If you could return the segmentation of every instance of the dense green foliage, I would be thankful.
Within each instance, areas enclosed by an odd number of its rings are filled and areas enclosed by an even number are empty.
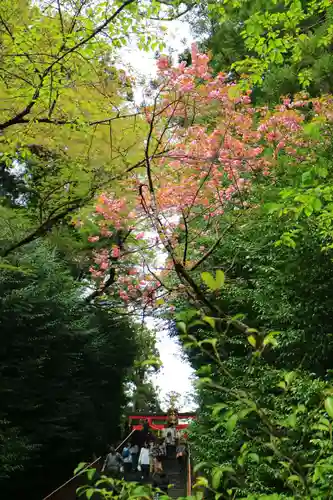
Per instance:
[[[229,72],[231,68],[237,78],[246,73],[249,77],[251,84],[258,87],[255,95],[265,102],[278,102],[280,95],[292,94],[306,88],[314,95],[331,92],[332,88],[331,74],[333,67],[332,44],[332,6],[330,1],[295,0],[231,1],[208,1],[201,3],[200,14],[193,19],[194,29],[205,39],[203,46],[212,52],[214,70]]]
[[[214,319],[197,322],[197,314],[179,301],[178,308],[184,310],[177,319],[194,324],[183,338],[189,357],[200,378],[198,392],[200,408],[198,421],[191,428],[191,440],[196,460],[213,479],[209,484],[225,498],[263,498],[270,494],[280,498],[331,498],[331,415],[323,405],[326,393],[331,391],[332,357],[331,311],[332,261],[330,235],[323,231],[322,214],[330,209],[329,200],[322,199],[324,208],[309,209],[324,188],[329,192],[332,173],[329,150],[322,146],[316,165],[295,167],[286,162],[282,154],[273,184],[259,178],[246,205],[235,210],[231,206],[220,219],[220,228],[203,234],[204,222],[196,224],[198,234],[193,253],[199,245],[210,248],[216,239],[216,234],[228,228],[218,246],[196,273],[198,281],[201,274],[208,289],[205,294],[211,306],[210,314]],[[222,268],[226,274],[220,286],[209,291],[212,281],[204,272],[214,272]],[[232,324],[225,329],[222,310],[248,326],[245,331]],[[321,165],[325,165],[324,180],[318,173]],[[202,315],[207,313],[207,304],[202,305]],[[270,331],[274,331],[268,341],[264,340]],[[184,335],[184,326],[181,322],[179,331]],[[331,220],[326,216],[326,222],[331,224]]]
[[[14,263],[25,271],[3,270],[1,274],[1,368],[2,432],[4,437],[18,434],[18,443],[12,453],[5,453],[2,460],[6,459],[9,481],[6,485],[12,493],[18,492],[17,484],[12,482],[15,476],[25,491],[46,491],[62,477],[66,477],[73,466],[82,456],[91,457],[94,452],[103,452],[107,443],[120,436],[119,424],[120,412],[125,403],[123,385],[134,359],[136,350],[135,332],[127,321],[115,321],[115,316],[102,307],[91,307],[83,302],[84,286],[75,281],[60,261],[56,250],[48,245],[40,245],[21,255],[17,255]]]

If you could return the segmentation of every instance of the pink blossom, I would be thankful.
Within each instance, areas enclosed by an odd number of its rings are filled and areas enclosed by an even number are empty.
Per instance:
[[[118,246],[114,246],[113,245],[111,254],[113,258],[119,258],[120,254],[120,248]]]
[[[277,145],[276,149],[279,150],[283,149],[285,147],[286,143],[285,141],[280,141]]]
[[[144,236],[144,232],[141,232],[136,235],[136,239],[139,240],[143,238]]]
[[[90,236],[89,238],[88,236],[88,241],[93,243],[94,242],[100,241],[99,240],[99,236]]]
[[[119,291],[119,295],[124,301],[128,301],[129,299],[129,297],[127,293],[125,292],[127,291],[121,290]]]
[[[168,69],[169,65],[169,61],[167,56],[161,56],[157,62],[157,66],[160,71],[162,71],[166,69]]]

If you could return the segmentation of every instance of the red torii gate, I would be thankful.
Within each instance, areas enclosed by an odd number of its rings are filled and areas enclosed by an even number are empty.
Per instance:
[[[170,423],[170,414],[166,413],[158,413],[154,414],[132,414],[128,416],[129,421],[129,425],[132,430],[143,430],[143,421],[147,422],[149,426],[152,430],[156,430],[160,431],[168,427]],[[196,413],[177,413],[177,420],[175,423],[175,428],[178,430],[183,430],[187,428],[190,424],[196,417]]]

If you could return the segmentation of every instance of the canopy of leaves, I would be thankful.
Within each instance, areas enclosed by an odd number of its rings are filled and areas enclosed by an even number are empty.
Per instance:
[[[281,95],[293,94],[302,89],[307,89],[314,95],[332,91],[331,75],[333,62],[332,53],[332,6],[330,0],[314,1],[285,0],[279,1],[208,1],[201,3],[200,15],[193,17],[193,24],[196,31],[205,38],[203,45],[206,49],[211,50],[213,55],[213,65],[216,71],[233,71],[235,76],[248,75],[251,86],[256,86],[255,96],[263,101],[277,102]]]

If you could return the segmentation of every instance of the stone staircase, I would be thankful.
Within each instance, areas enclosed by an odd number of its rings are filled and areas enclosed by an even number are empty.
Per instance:
[[[170,485],[174,485],[169,489],[169,496],[176,499],[177,498],[186,496],[186,463],[184,462],[183,470],[181,470],[176,458],[176,448],[172,449],[169,458],[166,459],[163,464],[164,472],[169,476]]]

